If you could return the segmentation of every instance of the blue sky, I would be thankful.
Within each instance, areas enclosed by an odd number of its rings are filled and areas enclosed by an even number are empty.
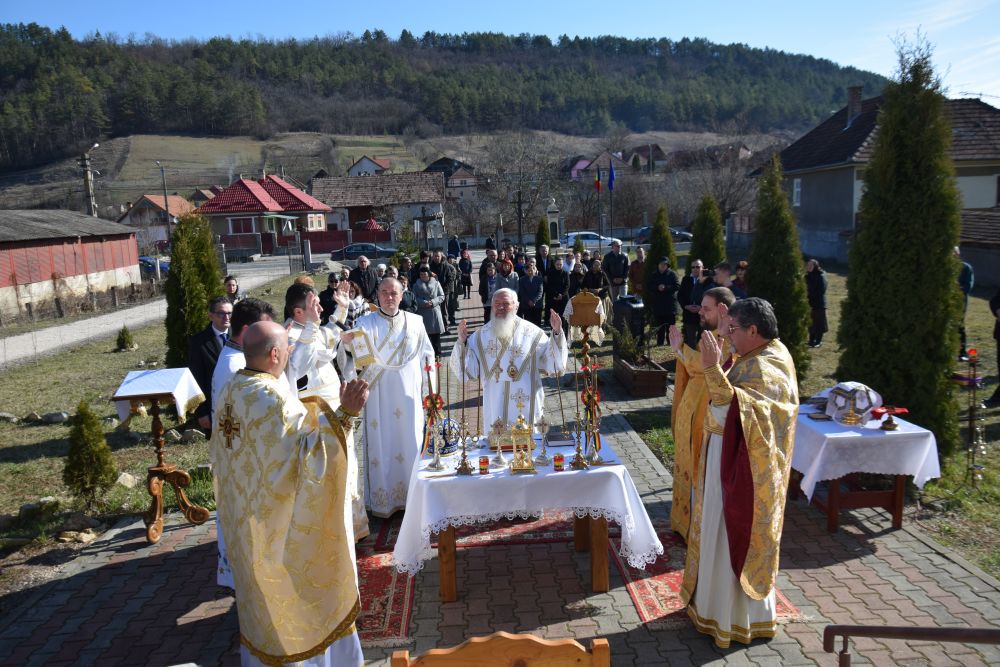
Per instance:
[[[740,43],[817,56],[890,76],[896,69],[894,40],[901,36],[912,39],[919,29],[933,46],[935,64],[951,97],[983,95],[984,101],[1000,107],[1000,0],[840,0],[836,2],[786,1],[782,0],[677,2],[673,0],[591,1],[560,2],[513,0],[485,4],[480,0],[415,2],[411,0],[264,2],[258,0],[202,2],[182,1],[143,3],[108,0],[86,3],[75,0],[1,0],[0,22],[34,22],[52,27],[64,26],[77,38],[96,31],[141,38],[147,33],[173,39],[223,37],[305,38],[349,32],[360,35],[366,28],[381,28],[394,39],[404,27],[418,36],[428,30],[452,33],[479,31],[580,36],[609,34],[630,37],[704,37],[716,43]]]

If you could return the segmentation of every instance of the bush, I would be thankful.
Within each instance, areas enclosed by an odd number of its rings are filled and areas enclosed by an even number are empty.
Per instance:
[[[790,352],[800,383],[806,374],[811,360],[807,345],[810,314],[807,298],[803,264],[796,225],[790,209],[787,196],[782,187],[780,159],[776,155],[765,169],[758,192],[756,229],[749,254],[750,269],[747,273],[747,290],[749,295],[767,300],[773,307],[777,321],[780,339]]]
[[[617,328],[610,324],[605,324],[612,335],[613,339],[613,352],[617,357],[634,365],[638,362],[640,355],[639,341],[634,337],[627,323],[620,328]]]
[[[131,333],[127,326],[124,325],[118,332],[116,343],[116,349],[119,351],[123,351],[135,349],[137,346]]]
[[[70,445],[63,472],[63,480],[74,496],[82,500],[87,508],[92,507],[99,494],[111,487],[116,480],[117,470],[100,422],[86,401],[81,401],[74,419],[69,438]]]
[[[687,261],[687,268],[690,269],[691,262],[695,259],[701,259],[705,268],[712,268],[724,260],[726,256],[724,233],[720,211],[714,197],[707,192],[700,201],[692,228],[693,238]]]
[[[535,236],[535,246],[536,254],[538,254],[538,248],[542,245],[550,245],[551,241],[548,222],[546,216],[541,216]]]
[[[658,260],[662,257],[668,257],[670,264],[670,268],[677,272],[677,260],[668,223],[666,206],[661,206],[658,210],[655,222],[654,222],[650,238],[650,248],[647,255],[643,276],[643,286],[647,284],[650,277],[657,269]]]
[[[165,289],[167,304],[166,326],[167,334],[166,363],[168,367],[182,367],[187,365],[188,338],[208,326],[208,304],[211,299],[225,293],[210,225],[204,217],[196,214],[189,214],[181,217],[173,233],[171,269],[166,280]]]
[[[574,243],[573,248],[574,253],[578,253],[582,254],[584,252],[585,248],[582,238],[576,235]]]
[[[907,406],[913,421],[934,432],[942,453],[952,452],[958,443],[958,410],[950,378],[959,348],[957,332],[962,316],[957,280],[959,265],[952,252],[959,240],[960,200],[949,150],[951,135],[939,79],[934,73],[926,45],[900,48],[898,77],[885,88],[871,160],[866,169],[857,230],[850,250],[847,292],[837,338],[843,349],[836,377],[865,383],[881,393],[886,404]]]

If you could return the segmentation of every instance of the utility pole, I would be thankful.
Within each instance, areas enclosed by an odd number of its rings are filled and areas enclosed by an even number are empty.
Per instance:
[[[518,226],[518,251],[523,252],[524,245],[523,242],[523,221],[522,198],[522,193],[521,184],[519,180],[519,187],[517,193],[517,204]]]
[[[170,221],[169,204],[165,179],[165,169],[158,159],[155,163],[160,168],[162,189],[164,200],[164,205],[168,232],[169,234]]]
[[[83,170],[84,180],[85,206],[87,214],[97,218],[98,215],[94,189],[93,172],[91,165],[89,151],[99,148],[99,144],[95,143],[89,150],[81,155],[80,164]]]

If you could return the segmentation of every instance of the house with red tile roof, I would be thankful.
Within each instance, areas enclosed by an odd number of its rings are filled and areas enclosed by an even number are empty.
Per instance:
[[[390,159],[380,159],[364,155],[348,168],[347,175],[354,177],[358,176],[379,175],[387,172],[392,168]]]
[[[864,170],[871,156],[878,130],[877,118],[883,97],[862,99],[862,87],[848,88],[848,104],[781,152],[784,181],[797,222],[803,252],[808,255],[846,261],[849,240],[856,225],[863,188]],[[961,241],[963,258],[973,264],[978,282],[985,278],[993,282],[1000,281],[1000,110],[978,99],[950,99],[944,103],[952,128],[951,155],[962,200],[962,223]],[[987,278],[990,266],[994,277]]]
[[[180,195],[168,195],[165,201],[164,195],[146,194],[133,204],[129,204],[126,211],[117,219],[118,223],[133,227],[136,231],[138,247],[142,253],[147,254],[153,251],[155,246],[166,244],[172,232],[172,223],[176,223],[177,218],[191,212],[195,209],[193,204]]]
[[[255,247],[258,253],[269,254],[287,246],[297,232],[320,235],[328,231],[327,217],[332,208],[275,175],[269,175],[257,181],[241,177],[195,210],[209,220],[213,231],[229,249]]]

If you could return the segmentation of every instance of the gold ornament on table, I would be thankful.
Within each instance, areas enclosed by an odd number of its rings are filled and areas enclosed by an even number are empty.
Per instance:
[[[456,469],[455,473],[461,476],[472,475],[476,471],[470,463],[467,456],[468,424],[463,417],[460,430],[461,452],[461,456],[459,464]]]
[[[495,469],[504,468],[508,465],[503,453],[503,442],[505,435],[505,426],[501,419],[498,417],[491,427],[489,438],[490,447],[495,449],[495,454],[490,461],[490,467]]]
[[[518,407],[521,413],[510,431],[510,438],[512,445],[512,459],[510,465],[513,474],[533,474],[537,473],[532,457],[534,442],[532,428],[527,424],[523,414],[523,403],[519,402]]]
[[[583,455],[581,439],[582,421],[579,411],[577,413],[577,420],[574,431],[575,445],[575,454],[570,463],[570,467],[575,470],[580,470],[589,468],[589,464]]]
[[[541,435],[541,446],[542,444],[541,452],[534,460],[535,464],[542,466],[548,466],[551,462],[551,458],[547,455],[548,435],[551,427],[543,416],[536,424],[536,427]]]
[[[862,415],[857,412],[859,392],[856,390],[849,390],[839,387],[834,387],[830,393],[830,398],[838,412],[836,419],[841,423],[847,425],[859,425],[862,421]],[[868,395],[864,395],[866,402]],[[871,406],[867,404],[866,409]]]

